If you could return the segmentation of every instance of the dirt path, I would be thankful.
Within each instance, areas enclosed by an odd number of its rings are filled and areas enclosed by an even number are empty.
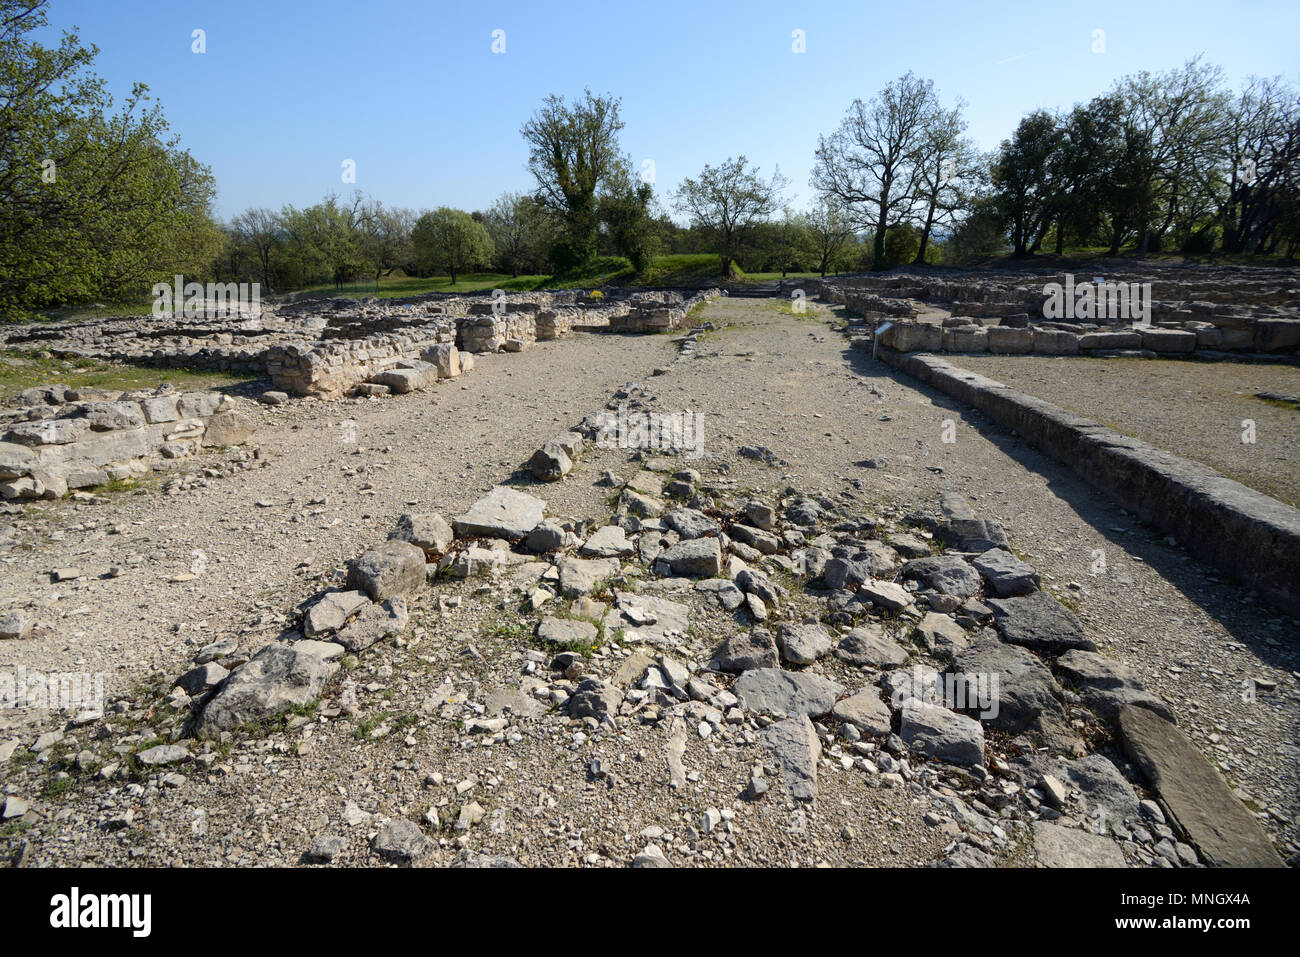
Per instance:
[[[387,399],[338,402],[296,401],[283,409],[261,408],[255,440],[267,465],[209,481],[207,487],[166,496],[154,485],[139,494],[111,493],[98,504],[32,505],[16,524],[18,545],[0,554],[0,612],[19,607],[53,625],[54,635],[30,641],[0,643],[0,669],[107,673],[107,692],[122,691],[156,670],[173,676],[198,647],[225,636],[260,629],[273,636],[278,624],[273,613],[261,614],[255,604],[280,608],[312,593],[312,583],[387,534],[398,515],[414,506],[455,514],[513,470],[543,440],[603,406],[615,388],[671,359],[676,350],[665,336],[611,338],[581,334],[568,341],[542,343],[521,354],[479,357],[475,370],[432,391]],[[55,568],[77,568],[82,577],[55,585],[50,574]],[[187,582],[171,581],[194,571],[197,550],[203,553],[201,576]],[[123,569],[120,578],[105,577],[113,566]]]

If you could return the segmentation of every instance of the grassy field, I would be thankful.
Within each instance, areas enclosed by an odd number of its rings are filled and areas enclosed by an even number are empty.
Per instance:
[[[217,388],[247,381],[254,376],[226,373],[189,371],[182,369],[158,369],[105,362],[89,359],[65,360],[53,358],[39,358],[36,353],[16,350],[2,350],[0,354],[0,402],[9,402],[23,390],[30,387],[58,383],[70,386],[79,386],[118,390],[155,388],[166,381],[177,388],[191,390]]]

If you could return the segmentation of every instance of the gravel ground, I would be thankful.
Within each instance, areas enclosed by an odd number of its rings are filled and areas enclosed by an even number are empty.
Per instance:
[[[543,440],[597,409],[631,378],[650,384],[663,411],[690,410],[705,415],[705,456],[689,465],[747,495],[822,491],[849,509],[896,517],[953,489],[1006,526],[1013,548],[1042,572],[1045,585],[1073,607],[1102,648],[1127,663],[1180,714],[1180,723],[1263,818],[1284,857],[1295,853],[1300,702],[1293,645],[1296,623],[1243,596],[1025,444],[855,351],[829,327],[824,306],[798,318],[771,301],[720,300],[701,314],[724,327],[701,337],[695,355],[652,378],[677,352],[670,338],[580,336],[513,355],[482,357],[472,374],[429,393],[356,403],[302,402],[259,411],[261,459],[203,487],[168,494],[158,487],[104,496],[102,504],[33,505],[16,521],[17,544],[6,552],[0,608],[28,607],[53,627],[44,637],[0,645],[0,668],[110,671],[115,692],[176,676],[199,646],[229,635],[250,651],[279,634],[303,599],[338,580],[342,562],[385,537],[399,513],[414,509],[456,514],[488,487],[506,480]],[[386,818],[439,816],[432,864],[447,863],[461,848],[513,856],[525,864],[624,864],[652,838],[675,863],[918,865],[937,859],[954,834],[922,819],[932,805],[916,787],[870,787],[860,770],[824,761],[817,804],[739,800],[756,758],[751,725],[721,728],[709,737],[685,728],[686,787],[668,789],[667,749],[676,728],[632,722],[618,736],[582,739],[562,720],[519,721],[490,738],[464,732],[463,714],[494,691],[515,689],[528,669],[532,617],[520,620],[517,596],[536,569],[522,566],[496,582],[442,583],[413,601],[409,637],[370,650],[345,673],[358,700],[355,714],[291,718],[264,737],[215,746],[176,780],[123,787],[76,777],[36,795],[31,758],[23,754],[3,786],[36,799],[45,818],[26,835],[28,859],[41,864],[294,864],[322,833],[341,834],[340,863],[375,864],[368,842]],[[535,490],[559,516],[605,519],[611,491],[597,483],[606,468],[630,475],[627,452],[598,449],[564,481]],[[673,653],[696,663],[738,624],[702,609]],[[102,730],[74,730],[65,749],[148,729],[146,716],[107,718]],[[765,445],[789,464],[771,467],[736,455],[740,445]],[[1239,689],[1244,676],[1275,680],[1278,689],[1245,704]],[[470,836],[449,826],[471,798],[485,814]],[[834,662],[813,666],[852,687],[869,682]],[[702,837],[700,815],[721,808],[728,824]],[[49,570],[73,564],[83,572],[73,583],[50,584]],[[611,649],[592,662],[597,672],[611,672],[627,649]],[[930,784],[968,795],[968,782],[945,777]],[[195,548],[206,555],[199,577],[173,583],[191,570]],[[998,849],[1002,862],[1025,861],[1013,842]],[[356,422],[357,445],[340,441],[348,418]],[[948,419],[956,425],[956,443],[940,438]],[[99,578],[112,565],[125,569],[119,578]]]
[[[1300,396],[1300,367],[1286,364],[1125,359],[1098,360],[1089,358],[951,355],[951,362],[1090,418],[1120,432],[1211,467],[1244,484],[1295,506],[1300,505],[1300,408],[1254,397],[1260,391]],[[1255,422],[1255,442],[1243,442],[1243,419]]]
[[[1181,724],[1254,809],[1268,815],[1266,826],[1300,849],[1300,660],[1295,643],[1300,624],[1219,577],[1078,479],[1073,473],[973,411],[854,350],[816,321],[824,307],[799,322],[771,303],[724,299],[709,306],[704,316],[736,323],[701,345],[701,358],[682,365],[660,391],[662,404],[704,410],[717,423],[712,441],[732,447],[746,443],[766,444],[791,463],[785,470],[741,466],[740,482],[838,490],[860,484],[863,497],[873,502],[932,505],[942,491],[960,491],[978,511],[1004,523],[1013,549],[1043,573],[1044,584],[1073,607],[1099,646],[1136,669],[1146,684],[1173,705]],[[1277,691],[1243,702],[1242,681],[1249,676],[1277,682]],[[942,442],[943,423],[954,420],[956,442]],[[1100,549],[1105,570],[1093,575]]]

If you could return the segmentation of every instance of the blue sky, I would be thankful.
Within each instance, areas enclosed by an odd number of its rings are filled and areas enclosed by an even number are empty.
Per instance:
[[[147,83],[185,145],[214,171],[218,184],[217,213],[223,218],[250,206],[309,205],[329,193],[359,188],[390,205],[483,208],[503,190],[526,190],[531,184],[519,128],[546,94],[578,95],[586,86],[623,97],[623,146],[638,165],[653,159],[660,198],[705,164],[743,153],[767,173],[777,164],[792,182],[786,196],[802,207],[812,196],[807,182],[818,135],[833,130],[854,97],[867,98],[908,69],[933,80],[944,102],[964,98],[972,137],[990,150],[1032,109],[1066,107],[1093,97],[1125,73],[1173,68],[1198,53],[1222,67],[1235,88],[1249,75],[1300,76],[1300,3],[1212,0],[1099,2],[1071,10],[1056,2],[768,2],[440,3],[418,0],[51,0],[51,30],[78,26],[83,40],[101,48],[96,68],[119,96],[136,80]],[[341,182],[341,162],[356,161],[356,187]],[[206,53],[191,52],[194,29],[206,31]],[[492,53],[493,32],[505,30],[505,54]],[[1093,53],[1093,30],[1105,30],[1105,53]],[[794,30],[804,30],[806,53],[792,52]]]

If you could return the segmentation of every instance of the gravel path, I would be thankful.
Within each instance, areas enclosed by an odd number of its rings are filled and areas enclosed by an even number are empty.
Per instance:
[[[1300,506],[1300,409],[1286,404],[1259,400],[1255,393],[1269,392],[1300,396],[1300,367],[1286,364],[1048,357],[949,355],[951,362],[1090,418],[1120,432],[1211,467],[1236,480],[1294,506]],[[1254,443],[1243,442],[1243,420],[1254,420]]]
[[[154,671],[172,675],[201,645],[258,627],[272,637],[281,623],[253,606],[288,606],[314,592],[321,577],[385,536],[398,516],[413,505],[455,515],[520,464],[541,441],[603,406],[614,389],[670,359],[676,350],[665,336],[608,338],[581,334],[569,341],[542,343],[522,354],[479,357],[475,370],[432,391],[383,400],[297,401],[281,409],[248,405],[259,421],[255,439],[266,465],[207,481],[207,486],[168,496],[154,485],[138,494],[110,493],[97,504],[58,503],[29,506],[16,524],[18,545],[0,554],[0,612],[19,607],[54,626],[51,637],[0,644],[0,671],[22,666],[47,672],[106,672],[108,694],[124,690]],[[52,584],[50,572],[73,567],[82,573],[75,581]],[[191,573],[201,550],[204,571],[196,580],[172,581]],[[224,456],[211,455],[198,464],[220,464]],[[114,565],[124,570],[120,577],[105,577]]]

